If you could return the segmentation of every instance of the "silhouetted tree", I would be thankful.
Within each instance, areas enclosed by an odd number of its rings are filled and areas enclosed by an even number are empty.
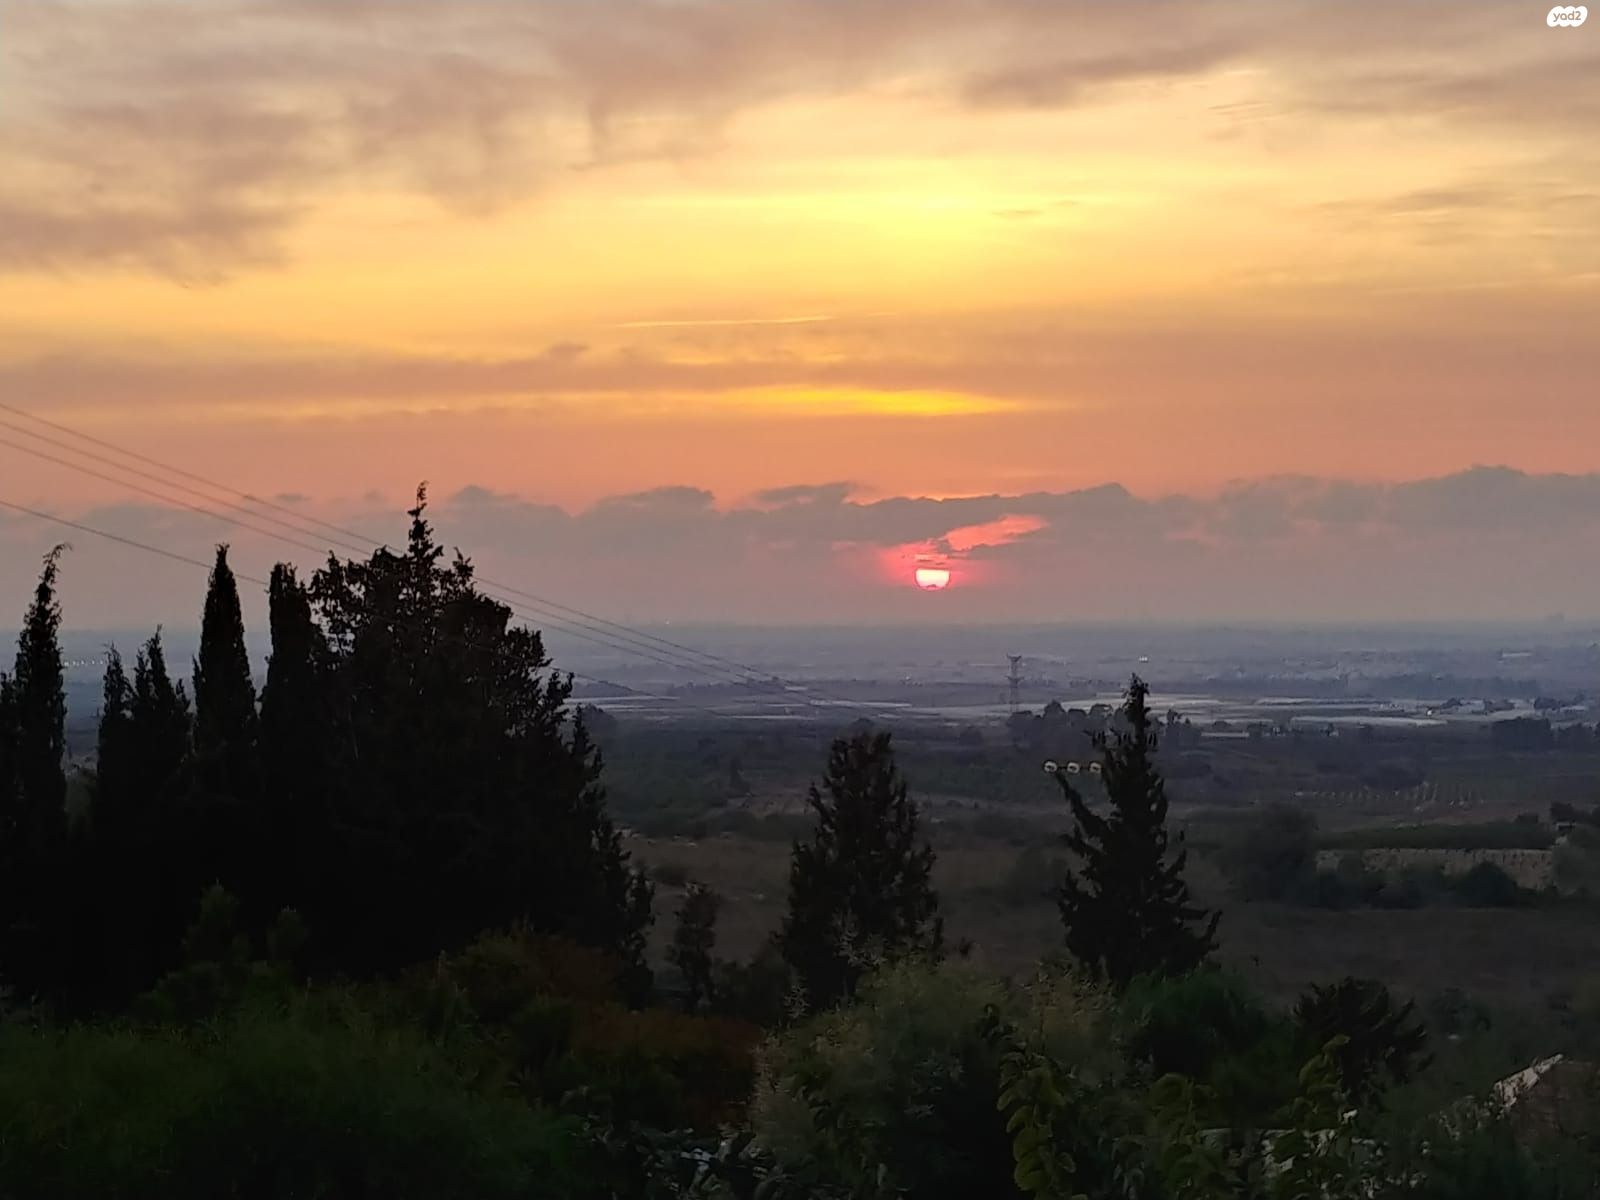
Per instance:
[[[333,837],[327,806],[330,716],[326,696],[328,647],[313,617],[309,592],[289,565],[274,566],[269,585],[270,654],[260,708],[260,745],[272,833],[270,852],[278,866],[268,899],[272,908],[296,904],[313,910],[321,906],[311,896],[339,866],[328,857]]]
[[[225,789],[252,785],[255,770],[258,719],[236,579],[227,561],[228,546],[219,545],[204,605],[199,652],[194,664],[194,748],[204,770],[218,777]]]
[[[1165,822],[1168,805],[1163,781],[1150,759],[1154,746],[1147,684],[1133,676],[1115,728],[1097,738],[1102,754],[1102,779],[1110,809],[1103,816],[1090,809],[1065,772],[1055,775],[1070,804],[1075,826],[1064,840],[1081,865],[1066,874],[1056,894],[1069,949],[1076,958],[1120,989],[1142,974],[1179,975],[1196,967],[1214,950],[1218,917],[1192,905],[1183,875],[1187,855],[1181,849],[1171,857]]]
[[[190,742],[189,706],[182,688],[169,679],[159,629],[138,651],[131,683],[115,648],[109,650],[104,683],[88,844],[78,856],[78,891],[97,898],[98,914],[78,912],[79,938],[97,949],[98,969],[80,969],[79,986],[94,989],[89,1003],[116,1004],[149,986],[163,967],[170,966],[206,868],[194,860],[201,849],[196,840],[182,773]]]
[[[160,631],[158,628],[137,654],[130,706],[131,737],[134,747],[132,789],[148,803],[153,803],[158,794],[175,785],[190,748],[192,720],[188,697],[181,682],[174,683],[168,670]]]
[[[1334,1055],[1346,1096],[1357,1105],[1365,1104],[1390,1084],[1405,1083],[1428,1064],[1426,1027],[1416,1018],[1414,1002],[1397,1005],[1388,988],[1378,981],[1347,977],[1330,986],[1314,986],[1297,1001],[1294,1011],[1300,1053],[1307,1056],[1318,1052],[1337,1035],[1347,1039]]]
[[[58,544],[47,555],[19,636],[13,676],[0,682],[0,897],[0,968],[25,992],[44,992],[57,985],[62,951],[58,932],[66,831],[64,755],[65,689],[59,635],[61,612],[55,590],[60,557],[65,547]]]
[[[336,753],[328,771],[341,870],[322,912],[305,913],[314,940],[337,945],[351,970],[407,965],[465,943],[484,928],[522,923],[616,953],[633,965],[633,982],[643,983],[644,932],[650,921],[650,886],[631,866],[605,810],[599,756],[583,723],[566,709],[572,682],[552,672],[538,632],[511,625],[511,610],[475,589],[471,564],[459,555],[447,563],[425,517],[426,495],[420,489],[404,554],[381,549],[365,562],[329,560],[308,589],[328,645],[327,720]]]
[[[679,911],[672,941],[667,950],[667,959],[682,975],[687,990],[686,1005],[691,1012],[713,1001],[713,978],[717,918],[723,903],[723,896],[703,883],[691,882]]]
[[[808,800],[817,820],[812,840],[793,845],[787,913],[779,936],[783,952],[814,1007],[826,1007],[852,995],[869,960],[875,955],[942,954],[942,922],[930,877],[935,855],[926,843],[918,845],[918,814],[897,771],[889,733],[862,733],[833,741],[822,790],[812,785]]]
[[[198,896],[202,886],[219,882],[239,898],[247,928],[258,933],[271,913],[269,876],[277,870],[268,843],[269,824],[262,809],[257,710],[236,580],[227,558],[228,546],[218,545],[204,604],[199,651],[194,663],[193,761],[191,765],[189,800],[196,846],[192,895]]]
[[[112,645],[107,651],[100,716],[98,728],[93,818],[98,829],[113,811],[123,808],[126,802],[124,794],[132,777],[132,687],[125,671],[120,653]]]

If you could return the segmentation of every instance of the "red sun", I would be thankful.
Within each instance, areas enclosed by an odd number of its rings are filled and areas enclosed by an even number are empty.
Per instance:
[[[915,570],[914,578],[917,585],[924,590],[933,591],[942,590],[949,586],[951,579],[951,572],[945,568],[920,567]]]

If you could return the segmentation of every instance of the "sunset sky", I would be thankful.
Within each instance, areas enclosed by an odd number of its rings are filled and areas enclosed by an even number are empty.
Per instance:
[[[1554,30],[1534,2],[1113,3],[1108,0],[0,0],[0,401],[383,540],[400,537],[410,489],[429,480],[441,529],[501,579],[627,620],[882,620],[1112,617],[1350,619],[1600,615],[1600,23]],[[242,571],[316,557],[0,444],[0,497],[192,555],[231,540]],[[193,569],[75,534],[62,580],[69,624],[194,620],[201,583]],[[0,510],[0,614],[20,613],[39,553],[62,532]],[[933,595],[911,585],[916,563],[948,562],[953,586]],[[16,431],[25,419],[0,410],[0,440],[69,457]]]

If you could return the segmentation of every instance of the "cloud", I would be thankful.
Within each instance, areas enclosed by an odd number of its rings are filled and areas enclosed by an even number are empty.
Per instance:
[[[1425,620],[1597,613],[1600,590],[1600,475],[1530,474],[1504,467],[1480,467],[1448,475],[1389,484],[1303,477],[1243,481],[1213,494],[1136,495],[1119,486],[947,499],[901,496],[851,501],[832,483],[781,488],[788,498],[721,505],[709,491],[685,486],[617,496],[571,511],[479,485],[458,489],[430,511],[441,541],[474,557],[484,575],[611,617],[757,621],[1113,618],[1141,612],[1164,619]],[[69,626],[167,622],[177,628],[198,609],[205,571],[76,531],[63,585]],[[283,557],[311,570],[319,557],[196,514],[137,504],[114,504],[62,516],[206,562],[216,541],[231,542],[238,571],[263,580],[272,561]],[[63,534],[44,522],[0,512],[0,602],[22,611],[39,555]],[[936,614],[918,604],[899,567],[930,551],[946,556],[959,568],[957,586]],[[306,505],[323,519],[402,537],[404,515],[363,502]],[[250,592],[251,620],[265,616],[261,598]]]
[[[1494,6],[1327,5],[1317,9],[1251,0],[1139,6],[1042,4],[1035,0],[762,0],[614,0],[586,5],[564,0],[461,0],[429,5],[342,0],[159,0],[137,5],[64,0],[23,4],[7,11],[0,132],[0,272],[127,267],[203,284],[284,261],[296,225],[317,208],[358,189],[420,195],[465,218],[501,212],[582,171],[651,156],[680,158],[716,151],[729,120],[753,105],[890,88],[976,111],[1085,105],[1124,84],[1203,77],[1227,68],[1255,72],[1259,103],[1331,116],[1437,117],[1472,128],[1487,120],[1534,135],[1582,132],[1596,118],[1595,49],[1575,38],[1556,48],[1542,23]]]

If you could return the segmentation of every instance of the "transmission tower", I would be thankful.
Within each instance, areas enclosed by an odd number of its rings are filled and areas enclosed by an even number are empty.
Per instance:
[[[1020,706],[1021,668],[1023,656],[1019,655],[1007,655],[1010,663],[1009,684],[1009,707],[1012,714],[1018,712]]]

